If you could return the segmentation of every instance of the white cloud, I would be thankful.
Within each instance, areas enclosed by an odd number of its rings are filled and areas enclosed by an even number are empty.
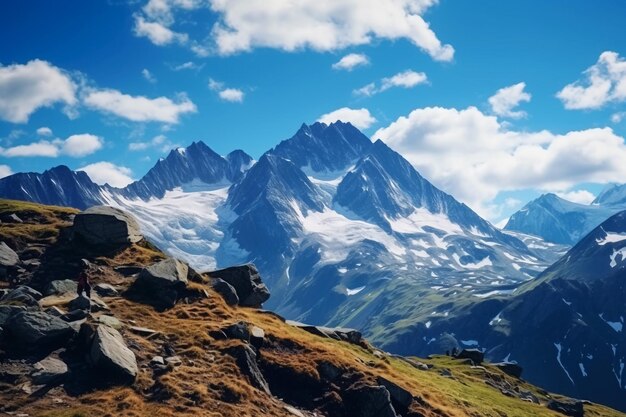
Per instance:
[[[174,71],[191,70],[197,70],[201,68],[203,66],[190,61],[184,63],[171,67]]]
[[[28,144],[14,146],[7,148],[0,148],[0,155],[7,157],[48,157],[55,158],[61,155],[66,155],[72,157],[81,157],[92,154],[102,148],[103,144],[103,140],[99,137],[91,134],[79,134],[71,136],[64,140],[60,139],[55,139],[50,141],[42,140]]]
[[[332,68],[338,70],[345,70],[350,71],[359,66],[368,65],[370,62],[367,56],[363,54],[350,53],[350,54],[344,56],[337,62],[332,65]]]
[[[157,135],[149,141],[143,142],[135,142],[129,143],[128,149],[131,151],[141,151],[146,150],[150,148],[160,148],[163,152],[173,148],[175,146],[163,135]]]
[[[442,44],[422,16],[425,11],[438,2],[434,0],[302,0],[295,2],[285,1],[249,0],[210,0],[212,10],[219,14],[219,21],[213,26],[212,33],[218,53],[225,55],[251,50],[258,47],[266,47],[292,51],[308,48],[319,51],[329,51],[341,49],[351,46],[368,44],[378,39],[406,39],[427,53],[436,60],[449,61],[453,59],[454,51],[452,46]]]
[[[132,121],[141,122],[146,122],[151,121],[175,124],[178,123],[181,115],[189,113],[193,113],[197,111],[195,104],[184,95],[180,95],[176,101],[163,97],[152,99],[142,96],[131,96],[112,89],[90,90],[85,97],[84,102],[88,107],[115,115]]]
[[[46,127],[41,127],[37,129],[36,132],[39,136],[51,136],[53,132],[52,131],[50,128]]]
[[[144,68],[141,73],[142,73],[142,75],[148,82],[152,83],[156,83],[157,81],[156,77],[147,69]]]
[[[146,20],[141,16],[135,16],[134,34],[139,37],[146,37],[154,44],[160,46],[168,45],[174,43],[185,44],[188,40],[188,35],[183,33],[179,33],[172,30],[166,26],[158,22],[151,22]]]
[[[102,148],[103,142],[100,137],[90,134],[78,134],[68,137],[63,143],[61,149],[63,153],[72,157],[81,157],[92,154]]]
[[[626,117],[626,112],[617,112],[611,115],[611,122],[617,124],[622,122]]]
[[[102,161],[83,166],[77,170],[86,172],[92,181],[101,185],[108,184],[114,187],[123,187],[133,182],[131,169],[123,166],[119,166],[109,162]]]
[[[353,109],[346,107],[344,107],[325,114],[320,117],[317,121],[329,124],[339,120],[345,122],[349,122],[356,127],[360,129],[366,129],[368,128],[377,121],[370,113],[368,109],[364,108],[358,109]]]
[[[13,174],[12,170],[11,169],[8,165],[0,165],[0,178],[4,178],[5,177]]]
[[[383,92],[391,88],[397,87],[404,88],[411,88],[421,84],[427,83],[428,81],[427,75],[423,72],[416,72],[412,70],[406,70],[389,77],[383,78],[380,83],[380,87],[375,83],[370,83],[360,88],[353,91],[353,94],[358,95],[371,96],[378,93]]]
[[[220,98],[223,100],[231,102],[242,102],[244,98],[244,93],[242,90],[238,89],[230,88],[226,88],[218,93]]]
[[[530,102],[532,95],[524,91],[526,84],[521,82],[516,84],[506,87],[500,89],[492,96],[488,100],[493,113],[499,116],[509,118],[518,119],[526,116],[526,112],[517,110],[514,109],[522,102]]]
[[[560,197],[566,200],[577,203],[582,204],[589,205],[596,197],[594,194],[586,190],[574,190],[567,192],[557,192],[556,194]]]
[[[4,149],[5,148],[0,148],[0,155],[7,157],[58,157],[60,153],[60,149],[58,145],[49,141],[41,141],[28,144],[15,146]]]
[[[408,116],[399,118],[388,126],[377,131],[373,137],[380,138],[405,156],[426,178],[489,218],[494,218],[493,201],[499,192],[530,189],[537,189],[553,191],[566,191],[580,182],[604,183],[613,182],[622,182],[626,175],[626,146],[623,138],[617,135],[609,128],[599,128],[555,134],[545,130],[532,132],[510,130],[494,116],[485,115],[474,107],[459,110],[452,108],[431,107],[413,110]]]
[[[600,56],[597,62],[592,66],[585,70],[583,79],[567,85],[562,90],[557,93],[557,97],[562,101],[566,109],[596,109],[601,107],[608,103],[626,101],[626,60],[620,58],[618,53],[610,51],[605,51]]]
[[[220,99],[230,102],[243,102],[245,94],[241,89],[231,88],[226,88],[224,83],[210,78],[208,84],[209,89],[217,92]]]
[[[6,66],[0,66],[0,119],[15,123],[26,123],[33,112],[42,107],[49,107],[56,103],[61,103],[71,107],[76,104],[77,100],[75,95],[76,87],[70,76],[60,69],[45,61],[39,60],[32,60],[25,64],[17,64]]]

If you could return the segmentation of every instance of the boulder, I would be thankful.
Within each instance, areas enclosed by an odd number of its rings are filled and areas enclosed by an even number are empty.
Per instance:
[[[10,317],[21,311],[25,311],[27,309],[23,306],[11,305],[0,305],[0,327],[4,327],[6,322],[8,321]]]
[[[250,342],[250,331],[248,323],[244,322],[245,321],[241,321],[230,325],[223,329],[223,331],[229,339],[238,339],[246,342]]]
[[[13,268],[17,266],[20,261],[19,257],[16,252],[9,247],[5,242],[0,242],[0,278],[6,278],[9,268]]]
[[[386,388],[390,395],[391,401],[394,409],[402,413],[404,413],[410,406],[413,400],[413,396],[410,392],[385,378],[379,376],[377,379],[378,384]]]
[[[239,298],[236,291],[234,287],[222,279],[220,278],[211,278],[211,285],[214,291],[218,293],[224,300],[227,304],[231,306],[239,304]]]
[[[584,417],[584,407],[582,401],[574,400],[561,400],[553,399],[548,402],[547,407],[549,409],[571,417]]]
[[[69,324],[57,317],[55,317],[40,311],[20,311],[10,317],[5,324],[5,330],[10,336],[10,347],[15,350],[20,350],[28,352],[35,351],[45,351],[49,352],[65,345],[71,338],[75,332]]]
[[[46,296],[55,295],[60,295],[68,293],[77,293],[77,282],[73,280],[65,279],[67,280],[55,280],[50,282],[46,287],[44,293]]]
[[[90,299],[83,295],[78,296],[68,303],[68,308],[70,311],[79,310],[90,311],[91,309],[92,303]]]
[[[90,352],[90,358],[95,367],[102,372],[106,379],[114,383],[127,384],[132,384],[137,376],[138,368],[135,355],[127,346],[121,334],[116,330],[111,327],[104,325],[99,325],[96,330],[93,340]]]
[[[20,286],[10,291],[0,299],[0,303],[5,304],[21,304],[25,306],[32,307],[39,307],[38,301],[42,296],[42,294],[35,290],[29,287],[25,286]]]
[[[260,349],[263,345],[265,341],[265,333],[263,329],[254,325],[250,325],[252,326],[249,326],[250,336],[250,342],[256,349]]]
[[[253,386],[260,389],[269,395],[271,394],[269,386],[264,377],[257,364],[257,358],[256,354],[251,347],[245,344],[233,346],[226,350],[228,354],[232,356],[235,360],[237,365],[243,374],[247,376]]]
[[[360,332],[354,329],[344,328],[333,328],[321,326],[317,326],[306,324],[291,320],[287,320],[286,323],[292,326],[297,327],[312,334],[322,337],[347,342],[358,345],[364,345],[364,340]]]
[[[270,293],[261,278],[256,268],[253,264],[245,264],[247,265],[237,266],[215,271],[209,273],[210,277],[215,278],[220,278],[232,286],[235,290],[239,299],[239,306],[260,308],[263,302],[267,301],[270,297]]]
[[[135,243],[143,239],[138,222],[132,215],[122,210],[113,207],[105,206],[94,206],[76,215],[74,219],[73,228],[74,234],[80,237],[86,242],[94,245],[117,246]]]
[[[516,378],[521,378],[522,373],[523,369],[519,364],[510,362],[503,362],[499,363],[495,363],[492,365],[498,368],[505,373]]]
[[[61,382],[68,376],[69,372],[68,366],[64,362],[59,359],[50,356],[34,364],[35,371],[32,375],[33,383],[40,385],[46,385],[55,384]]]
[[[116,288],[109,284],[103,283],[99,283],[94,286],[94,289],[97,294],[102,297],[110,297],[117,296],[118,292]]]
[[[329,382],[333,382],[339,378],[343,374],[343,370],[332,363],[328,361],[323,360],[317,364],[317,370],[321,378]]]
[[[113,316],[107,315],[101,315],[97,317],[98,324],[99,323],[111,327],[118,330],[122,328],[124,326],[123,325],[120,320]]]
[[[481,350],[477,349],[464,349],[455,356],[456,359],[468,359],[472,361],[475,366],[482,363],[484,359],[484,354]]]
[[[391,402],[390,394],[387,389],[383,386],[353,385],[343,392],[344,401],[349,415],[353,417],[398,417]]]
[[[159,309],[165,309],[173,307],[180,296],[184,291],[188,282],[187,278],[189,270],[188,265],[176,259],[169,258],[143,269],[133,284],[130,289],[131,294],[140,296],[141,300],[154,306]]]
[[[65,321],[69,323],[71,323],[79,321],[86,319],[88,315],[87,311],[82,309],[76,309],[68,312],[58,317]]]

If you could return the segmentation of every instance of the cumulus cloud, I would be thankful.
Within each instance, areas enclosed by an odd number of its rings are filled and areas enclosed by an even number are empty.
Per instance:
[[[149,82],[152,83],[156,83],[157,81],[156,77],[147,69],[144,68],[141,73],[144,78],[145,79]]]
[[[7,157],[50,157],[54,158],[62,155],[66,155],[72,157],[83,157],[94,153],[102,148],[104,142],[100,137],[90,134],[79,134],[70,136],[66,139],[43,140],[26,144],[14,146],[7,148],[0,148],[0,155]]]
[[[488,100],[493,113],[499,116],[509,118],[518,119],[526,116],[526,112],[519,110],[514,110],[523,102],[529,102],[531,99],[531,95],[524,91],[526,85],[523,81],[522,82],[506,87],[500,89],[492,96]]]
[[[300,0],[296,2],[255,0],[150,0],[135,17],[135,35],[148,37],[156,45],[167,45],[176,42],[187,45],[196,55],[205,56],[210,49],[221,55],[228,55],[260,48],[272,48],[287,51],[294,51],[308,48],[318,51],[340,50],[352,46],[369,44],[377,40],[391,40],[406,39],[438,61],[452,61],[455,48],[441,42],[422,16],[427,10],[439,1],[434,0]],[[180,11],[187,11],[207,6],[216,16],[209,38],[211,42],[201,42],[190,40],[187,34],[172,30],[176,23],[176,14]]]
[[[86,95],[83,102],[89,107],[103,112],[112,114],[132,121],[141,122],[147,122],[151,121],[175,124],[179,122],[180,116],[189,113],[193,113],[197,111],[195,104],[184,95],[180,95],[176,100],[172,100],[166,97],[160,97],[152,99],[142,96],[132,96],[113,89],[104,89],[100,90],[90,90]]]
[[[218,52],[225,55],[251,50],[257,47],[267,47],[290,51],[308,48],[319,51],[329,51],[345,48],[350,46],[368,44],[377,39],[406,39],[427,53],[436,60],[449,61],[453,59],[454,51],[452,45],[443,45],[421,15],[438,1],[433,0],[302,0],[295,2],[280,1],[268,2],[264,0],[210,0],[212,10],[220,16],[212,31]]]
[[[50,128],[46,127],[41,127],[37,129],[36,132],[39,136],[51,136],[53,132],[52,131]]]
[[[11,169],[8,165],[0,165],[0,178],[4,178],[5,177],[13,174],[12,170]]]
[[[427,75],[423,72],[416,72],[412,70],[407,70],[381,80],[379,87],[376,83],[370,83],[352,92],[356,95],[371,96],[378,93],[383,92],[392,88],[397,87],[408,89],[428,82]]]
[[[377,121],[370,113],[368,109],[364,108],[358,109],[353,109],[346,107],[341,108],[325,114],[319,117],[318,121],[328,124],[338,121],[349,122],[356,127],[360,129],[366,129],[368,128]]]
[[[223,82],[217,81],[213,79],[209,79],[208,87],[213,91],[217,92],[218,95],[222,100],[230,102],[243,102],[245,94],[241,89],[231,88],[227,88]]]
[[[176,32],[159,22],[154,22],[148,21],[141,16],[135,16],[134,34],[139,37],[146,37],[154,44],[160,46],[168,45],[174,43],[185,44],[188,40],[188,35],[183,33]]]
[[[90,134],[78,134],[68,137],[62,144],[61,149],[62,153],[72,157],[81,157],[92,154],[102,148],[103,142],[100,137]]]
[[[77,170],[86,172],[92,181],[101,185],[108,184],[114,187],[121,188],[133,182],[131,169],[123,166],[119,166],[107,161],[102,161],[83,166]]]
[[[32,60],[25,64],[17,64],[6,66],[0,66],[0,119],[14,123],[26,123],[33,112],[42,107],[49,107],[57,103],[72,106],[76,104],[76,86],[69,75],[64,71],[43,60]]]
[[[556,134],[545,130],[533,132],[510,130],[494,116],[486,115],[473,106],[460,110],[452,108],[429,107],[415,110],[376,132],[373,137],[380,138],[407,158],[425,177],[487,217],[494,219],[493,201],[499,192],[529,189],[538,189],[552,191],[566,191],[580,182],[593,182],[597,183],[622,182],[626,175],[626,146],[623,138],[617,135],[609,128],[599,128]]]
[[[188,61],[181,64],[172,66],[172,70],[176,71],[189,70],[197,70],[201,69],[204,65],[199,65],[191,61]]]
[[[362,54],[351,53],[344,56],[337,62],[332,65],[332,68],[338,70],[345,70],[350,71],[357,67],[362,66],[368,65],[370,61],[366,55]]]
[[[596,197],[594,194],[586,190],[574,190],[567,192],[557,192],[556,194],[560,197],[566,200],[577,203],[587,205],[591,204]]]
[[[583,78],[565,86],[562,90],[557,93],[557,97],[562,101],[566,109],[596,109],[601,107],[608,103],[626,101],[626,60],[622,59],[617,52],[605,51],[600,56],[596,63],[583,72]]]
[[[621,123],[626,117],[626,112],[617,112],[611,115],[611,122],[615,123],[616,124]]]

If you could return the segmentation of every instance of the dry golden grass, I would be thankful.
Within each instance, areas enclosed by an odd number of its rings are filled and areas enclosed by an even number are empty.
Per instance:
[[[13,410],[33,416],[62,417],[113,416],[146,417],[219,417],[293,416],[284,407],[284,402],[254,387],[225,350],[242,342],[234,340],[216,340],[209,334],[237,321],[245,321],[264,329],[267,342],[261,350],[261,367],[283,370],[289,374],[288,384],[305,384],[319,382],[318,364],[323,361],[332,363],[346,374],[355,375],[361,380],[374,382],[378,376],[391,380],[423,400],[422,405],[414,404],[414,410],[425,416],[478,417],[562,416],[546,408],[504,395],[484,382],[487,374],[494,374],[540,396],[536,387],[517,381],[492,367],[474,368],[447,357],[439,357],[420,361],[434,365],[429,371],[419,370],[399,359],[388,356],[377,357],[372,349],[320,337],[288,325],[275,316],[254,309],[230,307],[203,282],[195,282],[190,285],[196,294],[208,293],[208,298],[195,298],[190,304],[180,303],[168,311],[158,312],[148,305],[138,304],[122,297],[104,298],[113,315],[126,325],[121,331],[137,358],[140,371],[134,386],[112,388],[71,395],[59,386],[44,396],[27,396],[21,387],[0,386],[0,403]],[[95,258],[100,268],[90,276],[93,283],[105,282],[118,286],[122,291],[130,285],[132,279],[119,275],[113,268],[119,265],[148,265],[164,256],[148,243],[131,246],[108,257]],[[184,363],[156,379],[149,364],[153,356],[162,355],[164,344],[169,344]],[[586,415],[614,417],[625,415],[599,406],[586,406]],[[159,331],[155,337],[145,337],[132,332],[130,326],[146,327]],[[49,223],[62,228],[63,217],[72,212],[46,208],[59,217],[57,224],[51,218]],[[441,369],[448,369],[454,378],[448,378],[440,375]],[[53,303],[62,307],[70,299],[60,299]]]

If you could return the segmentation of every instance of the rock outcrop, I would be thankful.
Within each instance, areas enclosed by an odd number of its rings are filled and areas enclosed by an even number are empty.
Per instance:
[[[398,417],[392,405],[389,391],[383,386],[378,386],[358,385],[349,388],[345,391],[343,397],[350,415],[356,417]]]
[[[237,266],[215,271],[209,273],[210,277],[215,278],[219,278],[232,286],[235,290],[239,299],[239,306],[260,308],[264,302],[268,300],[270,296],[270,292],[262,281],[257,269],[253,264],[245,264],[247,265]]]
[[[9,273],[10,269],[17,267],[20,261],[19,257],[16,252],[12,249],[4,242],[0,242],[0,279],[6,279]]]
[[[64,280],[55,280],[50,282],[46,287],[44,293],[46,296],[55,295],[60,295],[68,293],[77,293],[77,282],[73,280],[66,279]]]
[[[19,311],[8,319],[4,327],[6,332],[8,332],[11,342],[11,347],[16,350],[27,352],[37,351],[38,352],[49,352],[67,344],[75,332],[70,325],[61,319],[40,311]]]
[[[143,239],[138,222],[131,214],[119,209],[107,206],[94,206],[76,215],[73,228],[74,233],[89,244],[109,246],[119,246],[138,242]]]
[[[231,306],[239,304],[239,298],[236,291],[234,287],[222,279],[220,278],[211,278],[211,286],[213,290],[220,294],[226,303]]]

